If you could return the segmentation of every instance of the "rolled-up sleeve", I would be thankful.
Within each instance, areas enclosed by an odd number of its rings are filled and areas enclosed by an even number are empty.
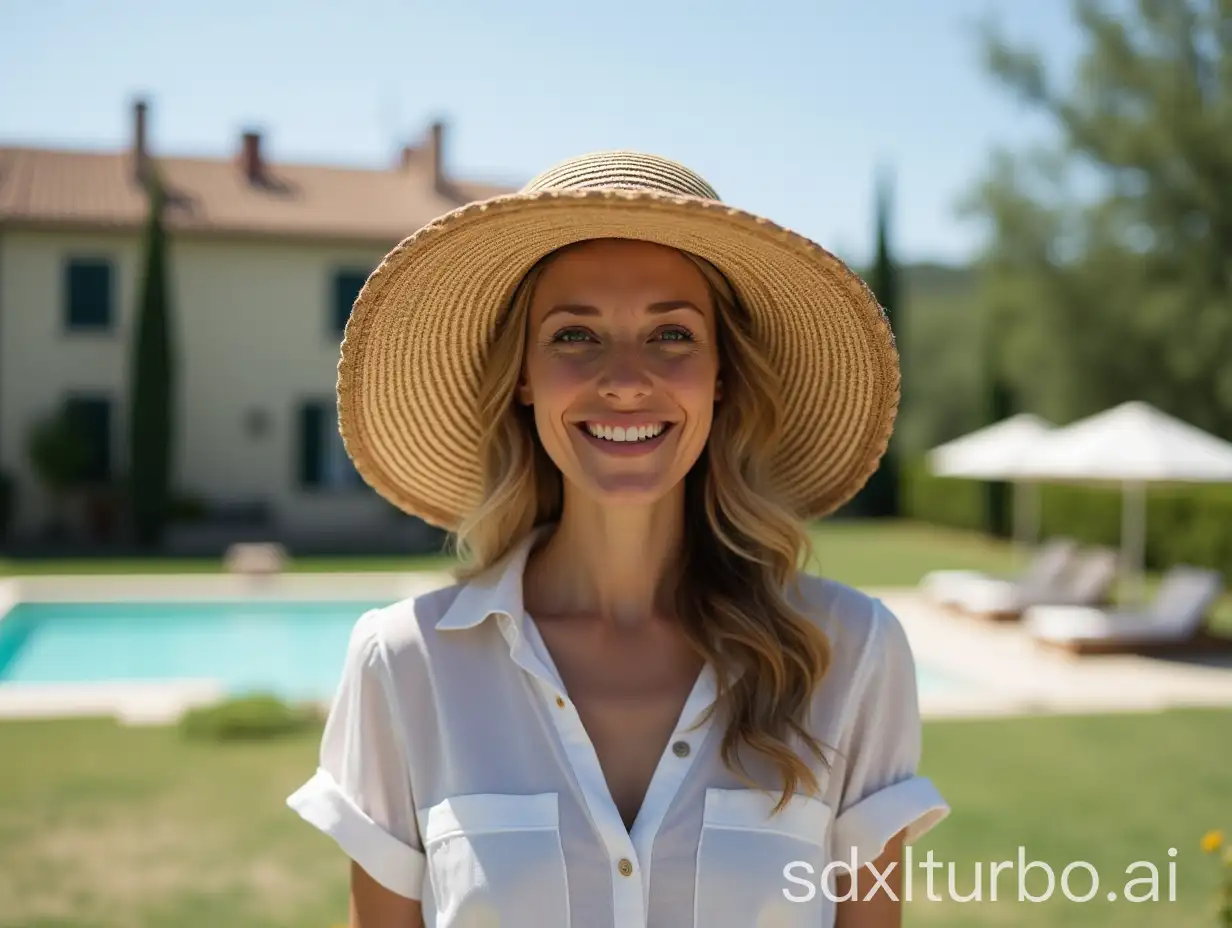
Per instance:
[[[287,804],[306,821],[333,839],[347,855],[384,887],[407,898],[421,900],[425,858],[418,830],[404,733],[391,699],[393,692],[377,626],[379,611],[365,613],[356,623],[350,637],[341,679],[330,708],[321,743],[318,767],[314,775],[287,799]]]
[[[908,843],[917,839],[949,814],[948,805],[930,780],[917,774],[923,745],[915,665],[908,640],[899,620],[880,600],[873,600],[873,626],[865,655],[866,667],[855,690],[855,710],[847,746],[843,797],[834,828],[834,852],[838,859],[861,866],[873,862],[883,851],[890,840],[902,830]]]

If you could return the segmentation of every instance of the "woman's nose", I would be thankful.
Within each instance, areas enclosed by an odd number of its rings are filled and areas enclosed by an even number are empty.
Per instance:
[[[603,395],[618,402],[629,403],[639,401],[651,392],[652,382],[646,360],[641,354],[638,346],[616,346],[609,353],[599,378],[599,389]]]

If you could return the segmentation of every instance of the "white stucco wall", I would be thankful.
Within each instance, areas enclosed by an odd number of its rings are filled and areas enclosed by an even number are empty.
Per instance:
[[[298,486],[297,412],[300,401],[315,397],[333,403],[339,338],[332,328],[333,274],[338,267],[372,268],[384,251],[323,245],[245,241],[172,240],[172,328],[177,355],[179,417],[174,449],[179,488],[218,501],[267,501],[281,526],[292,531],[355,531],[391,520],[390,508],[368,491],[308,492]],[[129,357],[141,268],[140,242],[137,237],[6,231],[0,235],[0,463],[18,480],[17,528],[28,532],[46,517],[46,504],[25,460],[27,431],[38,418],[53,411],[70,390],[106,391],[114,398],[113,466],[122,473],[126,466]],[[76,334],[64,329],[64,265],[69,256],[102,256],[115,262],[115,329],[104,334]],[[250,413],[263,412],[268,430],[258,437],[245,430]]]

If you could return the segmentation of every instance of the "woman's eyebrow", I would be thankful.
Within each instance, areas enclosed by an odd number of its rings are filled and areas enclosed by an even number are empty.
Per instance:
[[[558,304],[544,314],[543,322],[558,314],[592,317],[600,315],[600,311],[595,305],[568,303],[566,304]],[[701,310],[689,300],[668,300],[650,304],[647,308],[649,312],[658,314],[672,311],[678,309],[689,309],[701,314]]]

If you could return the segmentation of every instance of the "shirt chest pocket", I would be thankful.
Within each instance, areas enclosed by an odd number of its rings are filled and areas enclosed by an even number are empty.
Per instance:
[[[765,928],[803,928],[822,924],[826,894],[821,891],[832,811],[826,803],[811,797],[796,794],[780,812],[771,814],[780,796],[760,791],[707,789],[696,867],[695,892],[695,926],[728,924]]]
[[[503,928],[569,928],[569,909],[565,861],[560,834],[558,796],[554,792],[532,795],[474,794],[452,797],[424,810],[419,816],[436,918],[425,912],[428,928],[472,928],[496,926]]]

